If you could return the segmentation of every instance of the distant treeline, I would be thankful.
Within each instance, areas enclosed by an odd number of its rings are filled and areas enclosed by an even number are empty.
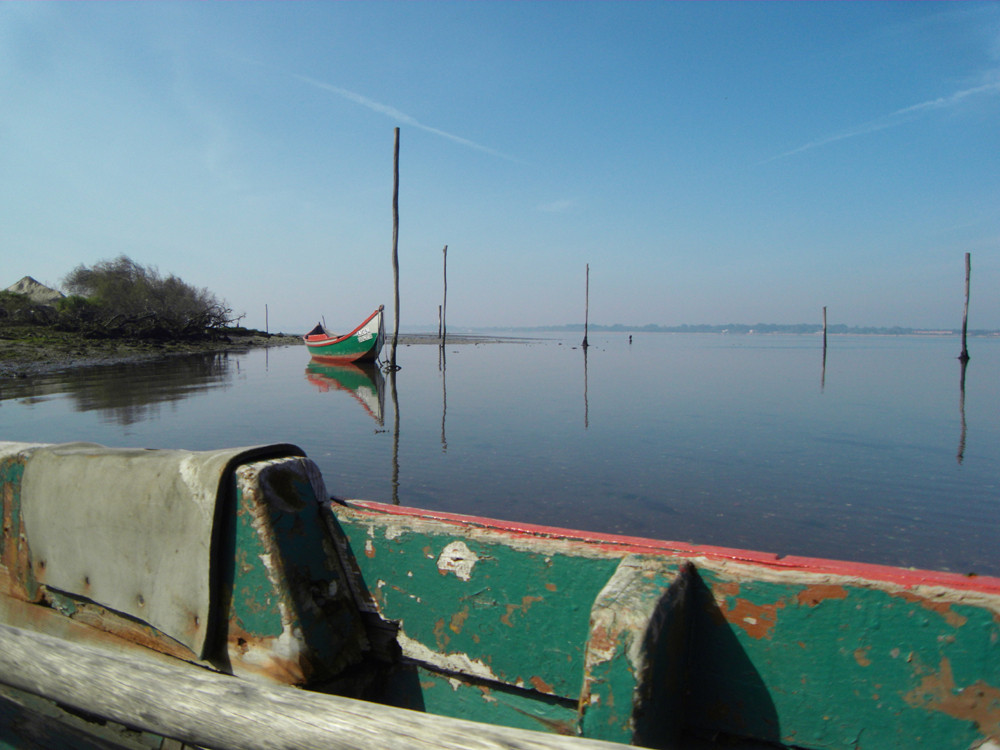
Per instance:
[[[640,326],[625,326],[621,324],[607,325],[589,324],[589,331],[629,333],[704,333],[741,335],[754,334],[821,334],[823,329],[822,324],[772,324],[760,323],[752,325],[731,323],[722,325],[699,324],[693,325],[667,326],[652,324]],[[891,327],[851,326],[837,324],[826,327],[829,335],[843,334],[884,335],[960,335],[960,329],[924,329],[895,326]],[[552,331],[583,332],[584,324],[569,324],[560,326],[544,326],[508,328],[503,330],[532,331]],[[1000,331],[981,329],[969,330],[968,334],[978,336],[1000,336]]]

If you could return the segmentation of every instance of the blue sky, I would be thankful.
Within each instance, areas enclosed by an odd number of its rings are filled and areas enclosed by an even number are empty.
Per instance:
[[[824,305],[833,324],[953,328],[961,325],[965,252],[972,252],[971,328],[1000,328],[1000,3],[382,3],[5,3],[0,4],[0,288],[28,275],[56,287],[73,267],[123,255],[216,293],[255,327],[284,331],[303,332],[322,316],[334,329],[354,324],[381,302],[392,310],[392,129],[401,128],[400,228],[401,330],[435,326],[442,292],[442,247],[448,245],[448,326],[516,326],[583,322],[585,264],[590,263],[590,322],[608,324],[819,323]]]

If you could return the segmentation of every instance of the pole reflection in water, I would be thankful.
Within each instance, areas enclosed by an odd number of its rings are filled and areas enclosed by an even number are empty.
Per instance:
[[[824,333],[824,342],[822,352],[821,382],[821,393],[825,391],[825,377],[827,357],[827,349],[825,337]]]
[[[959,464],[963,463],[966,445],[966,436],[967,428],[965,412],[965,395],[966,371],[968,360],[960,357],[960,394],[959,399],[960,421],[960,436],[958,450],[956,458]]]
[[[338,365],[322,364],[311,360],[305,371],[306,379],[322,392],[335,391],[345,392],[351,395],[376,422],[381,427],[384,423],[384,408],[385,394],[383,373],[372,363],[355,363]]]
[[[583,358],[584,380],[584,405],[585,409],[584,416],[584,423],[585,429],[589,429],[589,412],[588,389],[588,371],[587,367],[588,347],[583,347]]]
[[[393,441],[392,464],[392,476],[391,480],[392,494],[392,500],[393,504],[400,505],[399,492],[399,447],[400,417],[398,403],[396,383],[396,378],[397,368],[390,368],[388,372],[389,378],[391,398],[393,406],[394,416]]]
[[[439,371],[441,372],[442,390],[442,409],[441,432],[441,444],[442,452],[447,452],[446,425],[447,401],[446,378],[446,355],[443,343],[439,348]]]

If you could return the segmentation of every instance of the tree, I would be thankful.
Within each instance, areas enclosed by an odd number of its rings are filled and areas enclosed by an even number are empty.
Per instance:
[[[206,289],[197,289],[173,275],[162,277],[155,267],[144,267],[123,254],[112,260],[100,261],[92,267],[78,266],[66,276],[62,284],[70,294],[86,300],[86,305],[78,303],[64,306],[65,313],[88,311],[98,327],[110,335],[135,335],[161,337],[188,337],[200,335],[228,326],[243,316],[233,316],[233,311]],[[86,322],[77,317],[76,323]]]

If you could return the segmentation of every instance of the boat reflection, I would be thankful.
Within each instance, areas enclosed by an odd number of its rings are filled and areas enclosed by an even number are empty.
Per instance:
[[[348,392],[381,427],[384,423],[385,381],[383,374],[374,363],[358,363],[334,365],[311,361],[305,370],[306,379],[322,392],[334,390]]]

